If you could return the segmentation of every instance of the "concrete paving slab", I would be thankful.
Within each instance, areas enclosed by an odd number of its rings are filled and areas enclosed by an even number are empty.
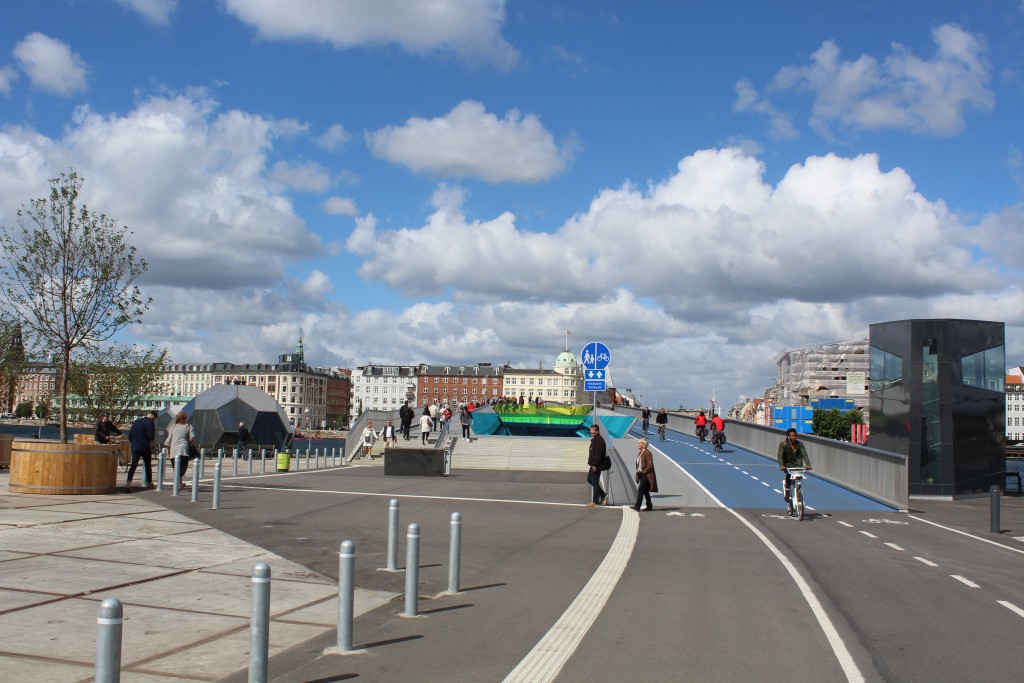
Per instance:
[[[186,653],[178,653],[146,662],[138,667],[147,671],[198,677],[214,680],[248,667],[249,632],[246,628],[241,631],[232,633],[213,641],[190,647]],[[323,633],[324,629],[320,627],[272,621],[270,626],[269,655],[273,655]]]
[[[320,624],[332,629],[337,627],[337,616],[338,602],[335,594],[333,598],[314,605],[304,607],[289,613],[280,615],[278,618],[283,621],[289,621]],[[353,611],[355,617],[359,616],[398,598],[402,594],[359,589],[355,589]]]
[[[154,512],[160,509],[154,503],[146,502],[141,502],[137,499],[133,498],[122,502],[94,501],[70,504],[66,503],[59,505],[43,505],[34,507],[33,509],[42,510],[57,511],[73,509],[74,513],[85,513],[97,516],[112,515],[120,515],[150,512]]]
[[[26,553],[13,552],[4,550],[0,550],[0,562],[30,556],[30,554]]]
[[[103,516],[88,519],[68,521],[61,527],[77,533],[98,534],[127,540],[144,537],[164,536],[197,530],[197,526],[183,522],[165,521],[137,516]]]
[[[239,560],[259,554],[251,546],[247,548],[236,545],[225,547],[185,543],[162,537],[122,542],[113,547],[108,545],[59,553],[63,556],[101,560],[109,559],[113,555],[123,559],[124,563],[140,564],[175,569],[197,569]]]
[[[3,616],[4,634],[3,651],[39,657],[54,657],[80,664],[94,665],[96,621],[100,599],[68,599],[60,602],[13,612]],[[239,628],[248,630],[248,618],[180,612],[172,613],[162,610],[139,606],[125,606],[121,661],[126,667],[133,662],[167,655],[189,645],[203,643]],[[51,677],[40,680],[59,680]]]
[[[252,546],[230,535],[220,531],[203,526],[182,532],[166,539],[176,542],[218,546],[224,546],[231,545],[239,547],[252,547]]]
[[[42,555],[13,560],[0,565],[0,587],[12,589],[31,589],[52,591],[67,595],[89,592],[101,591],[110,586],[151,579],[166,575],[173,570],[159,567],[49,555]]]
[[[143,512],[131,513],[131,516],[141,518],[163,521],[170,521],[201,526],[203,525],[175,512],[170,511],[163,508],[153,508]]]
[[[336,586],[336,582],[293,562],[284,559],[259,547],[252,546],[258,553],[252,557],[207,568],[206,572],[230,575],[251,577],[255,564],[265,562],[271,565],[273,578],[327,584]]]
[[[0,613],[10,610],[54,600],[55,596],[37,592],[30,592],[4,589],[0,589]],[[0,639],[0,650],[3,646],[2,639]]]
[[[5,509],[3,514],[5,527],[20,527],[35,526],[76,520],[93,519],[96,515],[91,514],[80,514],[72,510],[57,511],[41,508],[28,507],[16,509]]]
[[[0,544],[5,550],[30,554],[58,552],[125,541],[122,537],[96,534],[86,534],[72,531],[61,526],[45,526],[41,527],[15,527],[7,529],[0,529]]]
[[[91,682],[94,669],[94,663],[78,665],[61,663],[0,654],[0,671],[4,671],[5,680],[29,682],[42,681],[77,681],[87,677]],[[122,681],[131,680],[122,676]]]

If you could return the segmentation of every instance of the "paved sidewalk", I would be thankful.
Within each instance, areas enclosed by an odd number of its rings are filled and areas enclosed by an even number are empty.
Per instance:
[[[213,681],[247,667],[251,576],[255,563],[268,562],[272,575],[271,606],[272,628],[271,655],[333,630],[336,623],[337,587],[334,581],[285,559],[163,507],[143,496],[119,494],[91,496],[40,496],[8,493],[8,471],[0,471],[0,634],[0,668],[6,681],[91,681],[94,667],[97,610],[103,598],[116,597],[124,604],[122,680],[128,682]],[[391,600],[395,595],[380,591],[356,590],[356,614],[361,614]]]

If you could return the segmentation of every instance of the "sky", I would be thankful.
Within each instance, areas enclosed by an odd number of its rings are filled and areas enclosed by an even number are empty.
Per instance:
[[[775,381],[775,359],[783,350],[827,341],[866,338],[871,323],[910,318],[954,317],[1006,322],[1007,365],[1024,363],[1024,0],[685,1],[529,0],[24,0],[4,4],[0,33],[0,226],[14,226],[18,209],[46,193],[49,179],[73,168],[84,180],[83,201],[126,226],[149,267],[138,283],[153,302],[141,323],[122,331],[119,340],[167,348],[174,362],[271,362],[294,349],[301,328],[307,362],[323,366],[487,362],[549,368],[566,343],[576,353],[592,340],[609,346],[613,381],[653,405],[692,406],[762,395]]]

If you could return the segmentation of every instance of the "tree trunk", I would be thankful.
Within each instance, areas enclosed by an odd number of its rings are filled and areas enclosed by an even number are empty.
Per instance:
[[[68,443],[67,432],[67,406],[68,384],[68,377],[70,370],[70,349],[66,347],[62,350],[62,375],[60,381],[60,392],[61,394],[59,424],[60,426],[59,439],[61,443]]]

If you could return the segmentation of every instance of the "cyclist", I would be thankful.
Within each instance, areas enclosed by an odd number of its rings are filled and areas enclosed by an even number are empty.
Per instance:
[[[658,433],[661,440],[665,441],[665,431],[667,424],[668,416],[665,408],[661,408],[655,419],[656,423],[658,426]]]
[[[807,471],[812,469],[805,446],[797,437],[797,432],[795,428],[789,428],[786,433],[786,439],[778,445],[777,457],[779,469],[785,472],[784,489],[784,499],[787,505],[788,514],[793,514],[793,506],[790,495],[791,477],[788,468],[804,467]]]
[[[725,439],[724,431],[725,427],[724,420],[720,415],[714,415],[710,421],[710,424],[712,436],[712,442],[717,446],[721,446]]]
[[[703,410],[699,414],[695,421],[695,426],[696,434],[700,442],[704,442],[707,432],[707,427],[708,421]]]
[[[647,434],[649,426],[650,420],[651,412],[649,407],[644,407],[642,411],[642,429],[644,434]]]

